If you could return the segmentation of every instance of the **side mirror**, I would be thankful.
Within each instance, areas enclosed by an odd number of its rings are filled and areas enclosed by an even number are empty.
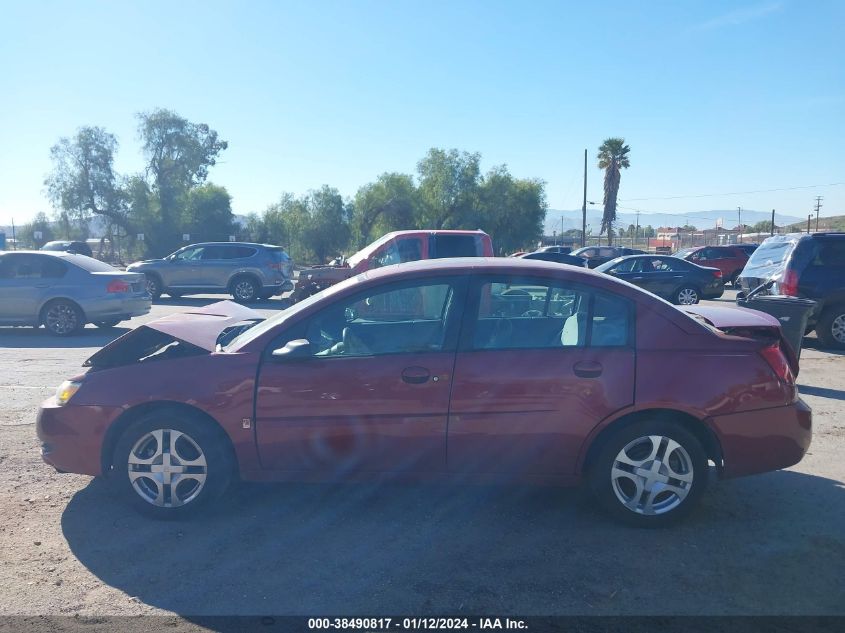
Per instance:
[[[283,360],[287,359],[304,358],[310,356],[310,342],[306,339],[296,339],[288,342],[284,347],[274,350],[271,354],[273,358]]]

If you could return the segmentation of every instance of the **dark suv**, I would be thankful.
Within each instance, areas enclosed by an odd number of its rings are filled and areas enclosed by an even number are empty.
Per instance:
[[[238,242],[210,242],[187,246],[162,259],[150,260],[134,263],[127,267],[127,271],[145,273],[147,291],[155,299],[165,292],[173,298],[189,294],[229,292],[238,302],[247,302],[292,290],[293,262],[281,246]]]
[[[810,317],[808,329],[814,329],[823,345],[845,350],[845,233],[825,233],[805,234],[797,233],[768,237],[754,252],[738,278],[742,289],[745,293],[771,279],[776,281],[770,293],[807,298],[817,301],[817,305]]]

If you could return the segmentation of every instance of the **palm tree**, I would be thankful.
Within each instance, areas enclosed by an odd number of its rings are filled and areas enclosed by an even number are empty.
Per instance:
[[[621,169],[630,167],[628,156],[631,147],[625,145],[624,138],[608,138],[600,145],[598,153],[598,167],[605,170],[604,185],[604,208],[600,233],[608,232],[608,245],[612,244],[613,235],[612,226],[616,219],[617,198],[621,177]]]

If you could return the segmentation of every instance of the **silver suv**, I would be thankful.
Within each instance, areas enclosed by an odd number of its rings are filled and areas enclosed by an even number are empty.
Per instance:
[[[154,299],[165,293],[173,297],[191,294],[225,292],[230,293],[236,301],[247,302],[280,294],[292,290],[293,261],[282,247],[264,244],[236,242],[212,242],[189,245],[162,259],[148,260],[134,263],[127,267],[127,271],[145,273],[147,290]]]

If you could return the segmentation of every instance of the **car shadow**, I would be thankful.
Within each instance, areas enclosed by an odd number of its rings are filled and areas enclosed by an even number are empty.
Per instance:
[[[242,484],[202,517],[189,521],[156,521],[145,518],[111,495],[105,483],[96,479],[72,497],[61,518],[63,533],[76,559],[104,583],[155,608],[189,616],[196,621],[212,615],[501,614],[638,614],[843,613],[841,562],[845,556],[845,489],[839,481],[788,471],[716,484],[689,518],[672,528],[656,530],[626,528],[611,522],[578,492],[544,487],[377,483],[359,484]]]
[[[802,395],[809,395],[832,399],[839,400],[845,400],[845,390],[827,388],[798,384],[799,393]]]
[[[28,349],[43,348],[73,348],[102,347],[132,329],[131,327],[98,328],[89,324],[79,334],[71,336],[55,336],[51,334],[44,328],[22,327],[0,327],[0,347]]]
[[[841,356],[845,355],[845,350],[839,350],[823,345],[816,336],[805,336],[802,341],[802,349],[808,349],[823,352],[830,355]]]

